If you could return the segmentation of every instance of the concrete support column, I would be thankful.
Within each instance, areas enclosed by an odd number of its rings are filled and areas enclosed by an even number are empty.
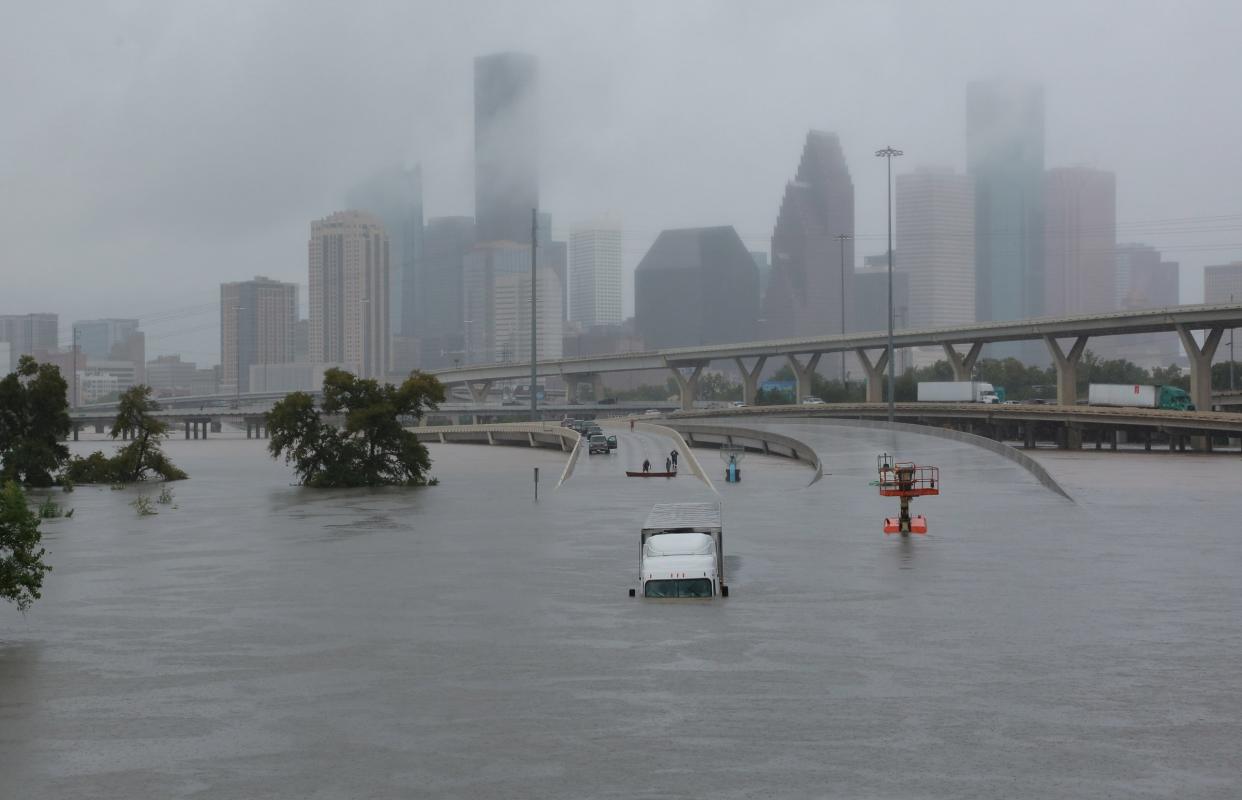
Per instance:
[[[1057,375],[1057,401],[1059,405],[1074,406],[1077,401],[1077,366],[1080,360],[1088,340],[1088,336],[1080,336],[1076,338],[1068,353],[1063,351],[1058,341],[1053,336],[1045,335],[1044,340],[1052,356]]]
[[[752,369],[748,369],[743,358],[734,359],[742,378],[743,396],[742,401],[749,405],[754,403],[758,389],[758,380],[761,372],[766,362],[766,356],[758,356]]]
[[[80,430],[81,428],[79,425],[75,424],[73,426],[73,437],[74,441],[79,441]]]
[[[190,439],[190,432],[189,430],[190,424],[187,420],[184,423],[184,431],[185,439],[188,440]]]
[[[466,381],[466,385],[474,402],[479,403],[484,403],[493,381],[487,380],[482,381]]]
[[[1179,323],[1176,328],[1190,363],[1190,395],[1196,409],[1200,411],[1210,411],[1212,406],[1211,395],[1211,363],[1225,328],[1213,328],[1208,330],[1201,348],[1195,341],[1191,331]]]
[[[1024,447],[1027,449],[1033,449],[1036,447],[1035,432],[1035,424],[1031,421],[1027,421],[1023,424],[1024,442]]]
[[[208,439],[209,421],[207,420],[203,420],[201,424],[202,426],[202,439]]]
[[[883,387],[885,372],[889,356],[888,348],[884,348],[874,363],[865,349],[860,348],[855,351],[866,375],[866,390],[865,403],[881,403],[885,402]]]
[[[942,347],[954,373],[954,379],[958,381],[971,381],[974,366],[983,347],[983,342],[975,342],[970,345],[968,353],[963,355],[957,351],[953,343],[942,343]]]
[[[683,367],[670,364],[668,365],[678,385],[681,403],[681,409],[687,411],[692,410],[694,401],[697,396],[698,381],[707,362],[683,366],[692,370],[688,377],[682,371]]]
[[[592,373],[589,377],[595,402],[605,399],[605,389],[602,374],[598,373]]]
[[[812,377],[823,353],[812,353],[805,365],[800,362],[795,354],[788,354],[786,357],[793,372],[796,380],[795,397],[795,402],[799,404],[809,395],[812,385]]]

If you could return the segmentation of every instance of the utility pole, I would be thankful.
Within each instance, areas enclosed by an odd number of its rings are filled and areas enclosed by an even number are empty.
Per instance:
[[[843,233],[836,236],[840,244],[840,299],[841,331],[842,337],[846,335],[845,310],[845,241],[852,239],[852,235]],[[841,350],[841,378],[843,389],[845,393],[844,402],[848,402],[848,387],[846,383],[846,352]]]
[[[1231,329],[1230,334],[1230,357],[1229,380],[1229,385],[1230,391],[1235,391],[1235,377],[1234,354],[1234,339],[1236,329]],[[1234,303],[1234,296],[1231,292],[1230,297],[1230,304]]]
[[[891,166],[892,158],[903,155],[903,152],[889,146],[874,153],[878,157],[885,157],[887,161],[887,174],[888,248],[888,333],[887,340],[888,362],[888,422],[893,423],[895,414],[895,358],[893,329],[894,325],[893,282],[894,254],[892,240],[892,183]]]
[[[78,372],[79,329],[74,325],[73,330],[73,408],[76,409],[79,403]],[[1231,349],[1232,347],[1232,334],[1231,336]],[[1232,357],[1232,348],[1231,350],[1231,359]]]
[[[530,374],[530,408],[531,420],[536,421],[538,412],[536,388],[537,378],[537,319],[536,306],[537,284],[537,266],[538,215],[537,208],[532,208],[531,249],[531,302],[530,359],[531,363]]]

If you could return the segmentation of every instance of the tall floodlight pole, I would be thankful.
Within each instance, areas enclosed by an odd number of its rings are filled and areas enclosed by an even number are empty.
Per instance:
[[[537,420],[537,396],[536,392],[537,372],[537,359],[536,296],[537,292],[536,285],[536,260],[538,232],[538,217],[536,208],[532,208],[531,249],[531,326],[530,335],[531,339],[530,350],[530,412],[532,421]]]
[[[836,236],[840,244],[840,299],[841,333],[844,338],[846,333],[845,312],[845,243],[853,237],[849,234],[842,233]],[[841,350],[841,378],[843,389],[845,393],[844,401],[848,403],[848,387],[846,383],[846,352]]]
[[[1236,329],[1231,329],[1230,346],[1230,356],[1229,385],[1230,391],[1235,391],[1235,377],[1234,354],[1234,340]],[[1234,296],[1231,292],[1230,297],[1230,304],[1234,303]]]
[[[888,334],[887,338],[888,360],[888,422],[893,423],[895,414],[895,356],[893,331],[894,325],[893,280],[894,255],[892,240],[892,183],[891,164],[892,158],[902,156],[903,152],[889,146],[876,152],[875,156],[886,158],[887,164],[888,255]]]
[[[78,362],[79,330],[75,325],[73,329],[73,406],[75,410],[79,403],[79,394],[77,368]],[[1232,358],[1232,333],[1231,335],[1231,360]]]

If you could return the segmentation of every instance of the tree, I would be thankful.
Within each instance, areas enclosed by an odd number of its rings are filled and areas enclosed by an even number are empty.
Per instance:
[[[270,433],[269,451],[274,459],[283,456],[299,476],[303,485],[319,488],[386,485],[425,486],[431,462],[427,450],[403,424],[403,419],[415,421],[444,401],[444,387],[434,376],[419,372],[412,373],[399,387],[359,378],[343,370],[332,369],[325,372],[322,407],[316,410],[312,397],[304,392],[294,392],[278,403],[266,417]],[[328,425],[322,415],[343,415],[344,427]]]
[[[0,481],[13,481],[34,486],[50,486],[53,482],[53,475],[68,458],[68,448],[62,443],[71,430],[67,397],[67,384],[56,365],[44,363],[39,365],[31,356],[22,356],[17,369],[0,381]]]
[[[28,506],[25,494],[16,481],[6,481],[0,489],[0,597],[16,604],[20,610],[25,611],[34,600],[40,598],[43,576],[52,569],[41,561],[46,552],[41,546],[40,519]]]
[[[99,450],[84,458],[78,457],[71,459],[64,476],[74,483],[127,483],[145,480],[150,472],[166,481],[187,479],[186,473],[171,463],[162,450],[160,440],[167,435],[168,428],[165,422],[153,414],[159,410],[159,404],[150,397],[151,387],[137,384],[120,395],[117,415],[109,434],[114,440],[126,433],[132,440],[109,459]]]

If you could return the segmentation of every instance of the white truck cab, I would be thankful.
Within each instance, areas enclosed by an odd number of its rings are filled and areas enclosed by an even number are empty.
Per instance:
[[[650,513],[641,533],[641,557],[638,589],[629,589],[630,596],[640,595],[649,598],[708,598],[728,596],[728,588],[724,581],[720,505],[713,503],[656,504]]]

